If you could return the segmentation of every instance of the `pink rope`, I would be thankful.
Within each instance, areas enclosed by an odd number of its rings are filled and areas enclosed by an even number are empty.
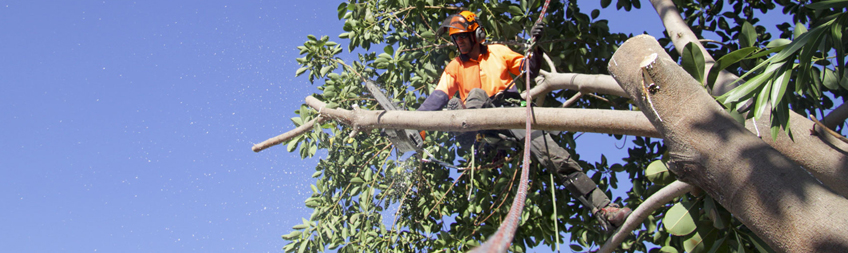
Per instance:
[[[511,206],[504,223],[500,225],[497,232],[488,240],[478,247],[472,250],[472,252],[506,252],[514,237],[515,231],[517,230],[523,208],[526,201],[526,194],[528,186],[530,159],[531,121],[532,110],[530,93],[528,92],[526,98],[526,116],[523,165],[518,191]],[[539,17],[534,24],[539,24],[544,16],[548,7],[550,0],[546,0]],[[529,64],[524,64],[525,71],[525,75],[527,90],[530,90],[530,77],[526,73],[529,73]],[[527,50],[529,55],[530,49]],[[528,59],[526,54],[525,59]]]

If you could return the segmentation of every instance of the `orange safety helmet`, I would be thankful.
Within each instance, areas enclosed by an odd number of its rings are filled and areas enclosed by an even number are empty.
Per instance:
[[[485,33],[482,28],[479,24],[477,20],[477,16],[473,13],[469,11],[465,10],[457,14],[452,15],[447,18],[441,25],[439,30],[439,34],[443,34],[446,29],[449,35],[453,35],[461,33],[473,32],[474,37],[477,43],[481,43],[485,38]]]

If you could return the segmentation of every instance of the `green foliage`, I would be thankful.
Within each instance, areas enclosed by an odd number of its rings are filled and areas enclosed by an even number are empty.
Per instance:
[[[707,87],[711,88],[720,70],[727,70],[741,76],[735,89],[721,96],[717,99],[731,110],[746,113],[749,118],[760,118],[765,115],[770,115],[772,137],[776,138],[782,129],[791,136],[791,131],[788,127],[790,110],[803,115],[815,114],[834,105],[823,92],[829,92],[835,97],[846,96],[845,79],[845,41],[842,37],[842,32],[848,24],[848,15],[842,11],[848,2],[844,0],[834,0],[807,4],[801,4],[785,1],[778,1],[784,8],[784,13],[792,13],[795,26],[784,23],[776,26],[783,32],[778,39],[768,40],[773,36],[766,32],[764,27],[755,24],[759,21],[754,15],[755,9],[764,13],[776,7],[772,2],[752,2],[738,1],[732,4],[733,10],[722,13],[725,3],[721,1],[677,2],[682,9],[686,20],[698,35],[711,31],[723,39],[722,46],[717,47],[711,44],[706,46],[711,55],[719,59],[710,70],[706,80],[701,79],[698,56],[687,46],[681,60],[683,67],[699,81],[706,82]],[[742,26],[732,26],[733,22]],[[809,32],[805,24],[810,24]]]
[[[705,65],[705,59],[700,49],[694,42],[690,42],[685,46],[681,64],[684,69],[694,78],[699,82],[703,83],[705,81],[704,77]]]
[[[521,150],[510,148],[505,155],[513,159],[496,168],[487,168],[465,173],[413,159],[399,161],[389,141],[377,129],[367,130],[350,138],[352,127],[330,121],[287,143],[287,149],[307,158],[324,149],[328,154],[317,163],[312,195],[303,202],[314,213],[281,238],[290,241],[283,250],[305,252],[332,250],[343,252],[467,251],[492,235],[505,217],[516,190]],[[334,13],[344,24],[344,33],[337,36],[348,44],[331,41],[329,36],[308,36],[300,51],[296,76],[304,75],[322,91],[314,96],[334,107],[349,109],[355,105],[367,110],[382,110],[361,85],[364,79],[373,79],[402,108],[417,108],[434,88],[445,65],[455,56],[455,49],[445,37],[437,37],[436,29],[447,16],[463,7],[477,13],[490,43],[505,43],[518,52],[525,52],[520,42],[539,15],[544,1],[353,0],[340,3]],[[843,8],[845,1],[824,1],[813,4],[800,4],[787,1],[715,1],[675,0],[686,21],[697,35],[712,33],[720,38],[720,43],[705,43],[709,54],[719,60],[706,73],[703,53],[691,45],[680,55],[668,48],[690,74],[711,89],[718,71],[724,69],[736,74],[746,74],[745,83],[721,98],[727,107],[738,109],[751,99],[750,116],[763,115],[768,103],[774,104],[772,116],[779,126],[789,111],[806,112],[833,107],[822,91],[844,97],[848,82],[844,76],[844,43],[840,33],[846,18],[832,8]],[[769,251],[766,246],[728,212],[708,196],[683,196],[659,209],[620,247],[627,252],[724,252]],[[527,201],[521,222],[510,250],[520,252],[543,245],[554,250],[557,243],[568,244],[573,251],[594,250],[608,238],[588,211],[573,201],[563,187],[550,182],[550,171],[533,162]],[[548,28],[539,43],[560,73],[607,74],[607,60],[628,35],[609,32],[608,21],[597,19],[603,10],[582,10],[575,1],[552,1],[544,21]],[[572,155],[604,192],[619,188],[621,180],[633,183],[623,189],[628,196],[613,201],[634,208],[676,178],[665,166],[666,147],[663,142],[637,136],[622,163],[610,163],[605,157],[592,164]],[[454,161],[461,167],[492,164],[493,156],[472,156],[468,147],[459,146],[452,133],[429,132],[425,141],[428,152],[444,161]],[[773,39],[754,14],[773,11],[779,3],[798,25],[780,24],[781,38]],[[627,98],[601,95],[583,97],[574,107],[630,110]],[[548,93],[543,106],[556,107],[577,92],[565,90]],[[297,127],[317,117],[317,112],[302,105],[291,120]],[[574,133],[563,132],[552,136],[562,146],[575,151]],[[642,8],[639,0],[616,0],[616,11]],[[356,53],[355,59],[345,63],[340,56],[344,49]],[[604,9],[612,5],[613,0],[601,0]],[[659,39],[670,48],[669,38]],[[812,27],[807,33],[804,23]]]

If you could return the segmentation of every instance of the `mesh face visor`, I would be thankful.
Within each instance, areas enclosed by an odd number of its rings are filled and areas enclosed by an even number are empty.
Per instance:
[[[472,27],[473,23],[467,21],[467,19],[460,15],[456,14],[450,16],[444,20],[439,30],[440,35],[447,31],[449,35],[453,35],[459,33],[463,33],[472,31],[476,27]]]

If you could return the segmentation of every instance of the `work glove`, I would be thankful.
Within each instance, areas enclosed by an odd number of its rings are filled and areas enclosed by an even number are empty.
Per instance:
[[[544,27],[543,23],[536,23],[532,28],[530,34],[534,42],[536,42],[540,41],[544,34]]]
[[[543,52],[541,47],[537,44],[533,50],[533,54],[530,59],[529,64],[529,75],[531,79],[535,79],[539,75],[542,64]],[[532,28],[530,34],[532,38],[534,43],[538,43],[544,35],[544,25],[541,23],[536,23]]]

